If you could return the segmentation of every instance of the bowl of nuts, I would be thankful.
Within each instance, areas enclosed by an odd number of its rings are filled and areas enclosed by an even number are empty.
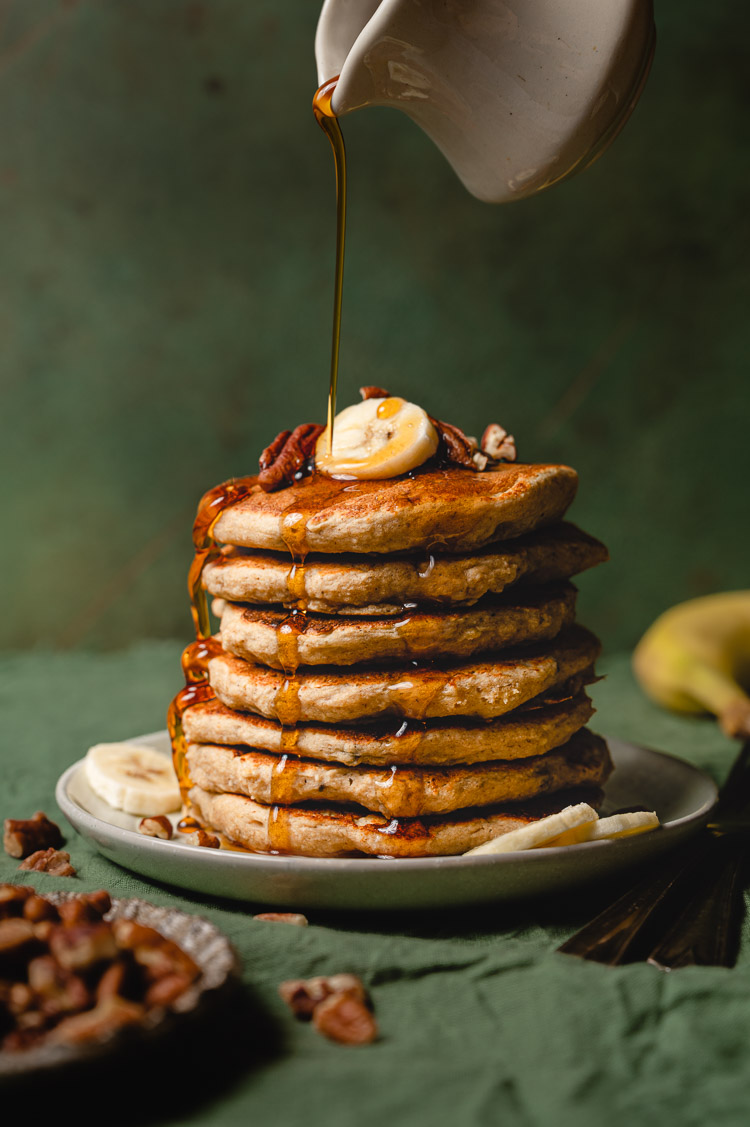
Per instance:
[[[238,958],[227,938],[209,920],[137,899],[112,899],[105,890],[80,895],[55,891],[41,896],[30,886],[2,884],[0,888],[0,1078],[55,1068],[118,1048],[137,1037],[161,1035],[223,994],[238,982]]]

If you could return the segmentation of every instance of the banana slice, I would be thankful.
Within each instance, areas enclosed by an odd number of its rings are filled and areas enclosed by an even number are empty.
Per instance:
[[[110,806],[128,813],[142,815],[164,814],[178,810],[182,804],[178,784],[170,758],[149,748],[125,743],[97,744],[90,748],[84,761],[84,772],[91,789]]]
[[[328,427],[320,436],[316,444],[315,465],[319,471],[334,477],[369,479],[391,478],[409,472],[434,455],[438,446],[438,435],[427,414],[422,408],[399,397],[390,397],[386,399],[369,399],[345,409],[334,418],[332,451],[327,453]]]
[[[660,823],[658,816],[653,812],[642,811],[618,814],[586,824],[570,830],[544,843],[545,848],[561,847],[585,842],[626,837],[649,831],[658,827]]]
[[[563,810],[520,828],[498,836],[483,844],[468,851],[463,855],[498,854],[533,849],[547,844],[553,839],[568,831],[594,823],[599,819],[597,813],[589,804],[582,803],[562,809]]]

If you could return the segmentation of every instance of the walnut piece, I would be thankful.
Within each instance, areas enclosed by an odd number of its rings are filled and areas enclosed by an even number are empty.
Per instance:
[[[53,875],[62,876],[76,876],[76,870],[70,863],[70,857],[69,853],[51,848],[32,853],[24,859],[18,867],[21,870],[48,872]]]
[[[39,810],[29,820],[9,819],[4,820],[4,850],[14,858],[25,858],[38,851],[50,848],[57,848],[62,845],[63,839],[60,828]]]
[[[144,835],[159,838],[165,840],[171,840],[173,833],[172,822],[164,815],[157,815],[142,818],[137,827],[137,832]]]
[[[258,483],[265,492],[272,492],[290,485],[294,482],[296,476],[304,472],[305,468],[313,456],[317,439],[325,428],[319,424],[300,424],[292,431],[282,432],[262,453],[259,461],[260,471],[258,475]]]
[[[378,1037],[378,1027],[374,1016],[364,1001],[347,993],[333,993],[314,1008],[312,1020],[316,1029],[330,1039],[342,1044],[361,1044],[370,1043]]]

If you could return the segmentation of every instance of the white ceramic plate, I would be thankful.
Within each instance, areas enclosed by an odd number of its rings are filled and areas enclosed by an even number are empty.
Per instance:
[[[715,784],[703,773],[680,759],[615,740],[607,741],[616,768],[607,787],[603,813],[635,805],[656,810],[663,825],[655,831],[624,839],[495,856],[454,856],[408,860],[364,858],[328,859],[258,854],[202,848],[186,844],[179,834],[170,842],[137,834],[138,818],[112,809],[92,792],[85,779],[81,760],[69,768],[58,781],[56,799],[70,823],[109,859],[148,878],[206,894],[289,908],[372,909],[382,910],[445,907],[540,895],[598,879],[672,848],[704,826],[717,795]],[[168,734],[162,731],[131,740],[169,753]]]

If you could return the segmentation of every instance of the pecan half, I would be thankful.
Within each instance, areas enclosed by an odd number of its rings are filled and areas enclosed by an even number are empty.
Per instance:
[[[96,922],[100,921],[112,905],[110,895],[105,889],[89,894],[82,894],[59,905],[59,915],[63,922],[68,925]]]
[[[339,974],[331,976],[319,976],[308,979],[288,980],[279,984],[279,994],[291,1009],[296,1017],[303,1020],[309,1020],[320,1003],[333,994],[346,995],[355,998],[361,1002],[366,1002],[367,997],[365,989],[361,981],[357,976],[349,974]]]
[[[29,819],[4,819],[4,849],[11,857],[24,858],[37,851],[49,848],[57,848],[62,845],[63,839],[60,828],[39,810]]]
[[[300,425],[290,432],[282,432],[269,447],[264,450],[259,461],[260,469],[257,481],[265,492],[272,492],[290,485],[294,482],[296,475],[302,471],[313,456],[316,442],[325,427],[320,424],[309,423]]]
[[[122,999],[115,995],[102,1000],[92,1009],[63,1020],[53,1029],[48,1038],[49,1044],[76,1044],[96,1039],[105,1039],[124,1026],[141,1021],[146,1013],[143,1005]]]
[[[313,1013],[312,1021],[318,1031],[330,1039],[342,1044],[361,1044],[370,1043],[378,1037],[378,1027],[374,1016],[363,1000],[346,993],[334,993],[317,1005]]]
[[[116,960],[109,965],[100,978],[96,988],[96,1001],[100,1002],[107,998],[118,996],[123,996],[126,992],[126,985],[131,967],[127,966],[124,961]]]
[[[34,996],[32,989],[25,983],[17,982],[12,984],[9,990],[6,1004],[9,1012],[16,1017],[29,1011],[32,1007]]]
[[[145,1003],[148,1008],[155,1006],[163,1006],[170,1005],[191,986],[194,977],[188,974],[176,972],[164,975],[150,985],[145,994]]]
[[[0,967],[4,968],[8,965],[14,964],[18,958],[23,959],[31,954],[38,945],[33,926],[30,921],[20,918],[9,918],[0,922]]]
[[[50,935],[49,944],[51,953],[61,967],[73,971],[84,970],[102,961],[114,959],[119,952],[110,925],[104,922],[93,923],[71,924],[56,927]]]
[[[35,895],[34,889],[27,886],[7,884],[0,885],[0,919],[19,916],[23,914],[26,901]]]
[[[28,968],[28,983],[36,996],[38,1005],[42,1012],[47,1015],[83,1010],[92,1004],[92,997],[82,978],[71,971],[61,967],[52,955],[41,955],[30,962]]]
[[[362,399],[366,401],[366,400],[374,398],[391,398],[390,392],[380,387],[372,385],[368,385],[359,389]]]
[[[431,422],[438,432],[439,442],[437,455],[439,459],[461,465],[473,470],[478,468],[474,461],[474,455],[477,450],[476,442],[472,442],[459,428],[429,416]]]
[[[259,459],[259,467],[262,472],[270,468],[278,458],[287,440],[291,435],[291,430],[284,430],[278,435],[268,447],[263,450]]]
[[[201,828],[199,828],[184,839],[186,844],[198,846],[205,848],[219,849],[221,847],[219,838]]]
[[[169,819],[164,815],[157,815],[142,818],[137,827],[137,832],[143,835],[159,838],[165,840],[171,839],[172,835],[172,824]]]
[[[57,907],[51,902],[42,896],[36,895],[31,895],[25,902],[23,908],[23,917],[33,923],[39,923],[43,921],[58,921],[60,917]]]
[[[130,951],[135,962],[145,969],[149,982],[171,974],[184,975],[192,981],[200,975],[200,969],[188,954],[174,942],[170,940],[154,929],[127,919],[119,919],[112,922],[112,928],[117,946],[122,950]]]
[[[493,423],[488,426],[483,433],[480,445],[482,452],[494,461],[514,462],[517,457],[517,453],[514,436],[508,434],[506,430],[497,423]]]
[[[24,859],[18,867],[20,870],[39,871],[49,872],[53,875],[64,876],[76,876],[76,870],[70,863],[70,857],[69,853],[50,848],[33,853]]]
[[[302,914],[298,913],[278,913],[270,912],[255,915],[252,919],[261,921],[276,922],[299,926],[308,926],[308,919]]]

